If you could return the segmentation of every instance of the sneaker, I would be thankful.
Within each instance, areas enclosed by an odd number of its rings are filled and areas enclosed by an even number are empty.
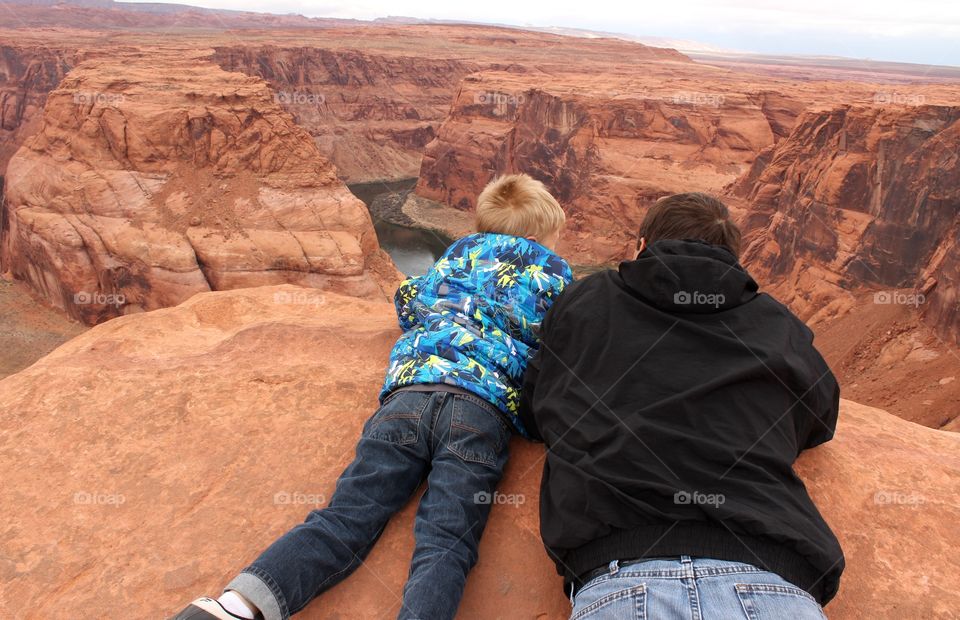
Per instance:
[[[202,597],[195,600],[170,620],[246,620],[226,610],[217,600],[206,597]]]

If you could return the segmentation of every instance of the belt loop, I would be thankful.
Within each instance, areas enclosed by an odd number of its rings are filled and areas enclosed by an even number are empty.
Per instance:
[[[612,575],[616,575],[619,571],[619,560],[612,560],[608,565],[608,574],[612,576]]]
[[[691,556],[685,555],[681,555],[681,562],[683,571],[685,577],[689,578],[693,578],[695,575],[695,573]]]

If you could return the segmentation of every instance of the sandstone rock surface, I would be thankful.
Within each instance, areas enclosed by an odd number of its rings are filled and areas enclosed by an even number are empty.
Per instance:
[[[281,109],[263,80],[225,71],[205,60],[210,50],[132,47],[91,58],[77,65],[48,97],[41,128],[16,154],[7,167],[0,259],[4,270],[28,282],[52,303],[89,324],[117,315],[174,305],[201,291],[290,282],[366,297],[384,297],[396,278],[395,268],[379,247],[368,211],[337,178],[334,166],[319,153],[310,136]]]
[[[75,338],[27,369],[0,382],[0,503],[6,516],[0,526],[0,617],[22,619],[91,617],[161,618],[199,593],[213,593],[263,547],[332,493],[335,477],[348,462],[363,421],[372,412],[389,350],[398,332],[391,305],[289,286],[204,293],[176,307],[110,320]],[[955,576],[960,569],[954,527],[960,518],[960,436],[904,422],[879,410],[844,401],[837,439],[803,456],[797,468],[846,549],[848,566],[838,598],[826,608],[832,619],[887,618],[952,618],[960,605]],[[459,618],[565,618],[569,609],[558,578],[539,541],[537,505],[542,447],[517,441],[501,492],[524,497],[522,505],[497,505],[481,548],[481,559],[469,582]],[[408,505],[390,526],[364,566],[347,581],[311,604],[303,619],[388,617],[395,613],[412,548],[413,505]]]

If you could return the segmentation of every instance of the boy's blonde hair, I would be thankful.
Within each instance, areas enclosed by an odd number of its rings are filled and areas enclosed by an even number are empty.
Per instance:
[[[543,183],[525,174],[512,174],[496,178],[485,187],[478,197],[476,211],[476,231],[513,235],[519,237],[534,237],[541,241],[551,234],[562,229],[566,219],[565,213],[557,201],[549,192]]]

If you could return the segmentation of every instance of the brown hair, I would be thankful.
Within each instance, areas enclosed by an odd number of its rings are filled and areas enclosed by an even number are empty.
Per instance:
[[[648,245],[662,239],[695,239],[725,247],[739,258],[741,239],[741,231],[731,219],[728,208],[718,199],[707,194],[696,192],[677,194],[661,198],[649,209],[640,227],[638,237],[638,249],[641,238],[645,238]]]
[[[558,202],[549,192],[543,183],[525,174],[514,174],[499,177],[490,182],[478,197],[476,211],[476,227],[478,231],[505,234],[521,237],[535,237],[541,241],[552,233],[564,228],[565,214]]]

